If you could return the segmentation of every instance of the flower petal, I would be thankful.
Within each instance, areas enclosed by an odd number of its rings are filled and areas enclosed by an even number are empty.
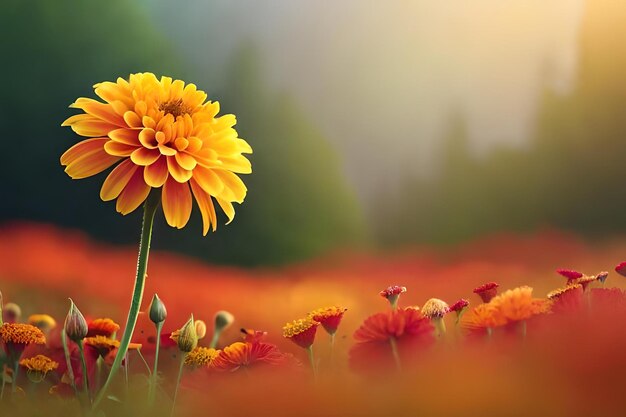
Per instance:
[[[220,197],[228,199],[239,203],[243,202],[247,192],[247,188],[241,179],[235,174],[229,171],[222,170],[214,170],[215,174],[219,177],[224,184],[225,188],[220,196]],[[232,196],[228,195],[232,193]],[[228,189],[229,193],[226,192]]]
[[[127,159],[114,168],[105,180],[101,188],[100,196],[103,201],[109,201],[117,198],[128,183],[137,169],[138,169],[138,166],[134,164],[128,159]]]
[[[192,206],[192,199],[188,183],[180,183],[169,177],[163,185],[162,194],[162,204],[166,220],[169,225],[180,229],[186,225],[190,217]]]
[[[84,141],[74,146],[64,153],[61,158],[61,163],[66,166],[65,171],[72,179],[82,179],[97,174],[101,172],[121,159],[118,157],[109,155],[104,149],[105,138],[99,138],[100,142],[96,139]]]
[[[137,129],[121,128],[123,129],[116,129],[108,132],[108,136],[113,140],[117,142],[129,145],[137,146],[141,145],[138,138],[140,131]]]
[[[127,157],[131,155],[137,148],[136,146],[132,146],[127,144],[117,142],[113,140],[111,140],[104,144],[104,150],[109,154],[115,156],[123,157]]]
[[[133,211],[143,203],[147,197],[151,189],[145,182],[143,178],[143,169],[140,168],[136,170],[122,191],[117,199],[116,206],[116,210],[121,214],[125,215]]]
[[[181,167],[176,160],[176,158],[172,156],[168,156],[167,161],[169,172],[176,181],[180,183],[184,183],[188,181],[192,176],[192,170],[187,170]]]
[[[226,224],[229,224],[234,219],[235,215],[235,211],[233,206],[232,203],[222,199],[218,197],[215,197],[218,203],[224,212],[227,216],[229,220]]]
[[[194,157],[185,152],[178,152],[175,154],[175,158],[179,165],[184,169],[188,170],[192,170],[196,167],[197,163]]]
[[[106,136],[109,132],[118,128],[117,126],[101,120],[87,114],[79,114],[66,119],[61,126],[70,126],[72,130],[80,136],[93,137],[97,137]]]
[[[61,156],[60,161],[62,165],[66,166],[73,162],[77,159],[86,154],[99,150],[103,150],[105,144],[108,140],[108,138],[95,138],[91,139],[84,140],[76,144],[71,147]]]
[[[144,179],[146,183],[152,187],[157,188],[161,187],[165,182],[168,177],[168,168],[166,158],[165,156],[160,156],[155,162],[151,164],[146,166],[144,172]]]
[[[221,194],[224,188],[224,184],[220,178],[220,177],[215,174],[212,169],[206,168],[200,165],[198,165],[193,171],[193,177],[201,188],[212,196],[216,196]]]
[[[152,164],[160,157],[160,153],[155,149],[149,149],[142,147],[137,149],[131,153],[130,158],[135,164],[142,166],[146,166]]]
[[[80,97],[69,107],[73,108],[77,108],[81,109],[87,113],[107,122],[121,127],[125,127],[127,126],[122,117],[116,113],[111,105],[99,102],[93,99]]]
[[[223,163],[222,168],[231,171],[235,173],[244,174],[250,174],[252,171],[251,163],[248,159],[241,155],[235,157],[220,157],[220,161]]]
[[[217,218],[214,206],[210,194],[204,191],[196,181],[192,178],[189,183],[190,183],[192,191],[201,213],[203,221],[203,235],[207,234],[211,225],[214,232],[217,227]]]

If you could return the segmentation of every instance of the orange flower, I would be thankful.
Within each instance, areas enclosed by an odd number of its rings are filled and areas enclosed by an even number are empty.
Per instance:
[[[313,311],[309,313],[309,317],[313,320],[320,323],[328,333],[332,335],[336,332],[339,325],[347,308],[343,308],[335,306],[330,307],[322,308]]]
[[[4,323],[0,328],[0,337],[4,343],[7,355],[18,358],[24,350],[27,345],[34,344],[45,344],[46,339],[42,331],[38,328],[29,324],[11,323]]]
[[[263,342],[257,342],[253,343],[245,342],[236,342],[224,348],[213,360],[212,365],[213,369],[224,371],[235,371],[242,367],[250,367],[256,365],[277,365],[281,364],[287,360],[289,356],[281,352],[275,345]]]
[[[315,337],[317,328],[320,323],[311,319],[308,316],[307,318],[295,320],[291,323],[287,323],[283,328],[283,336],[289,339],[298,345],[306,349],[307,349],[313,344]]]
[[[66,119],[62,126],[70,126],[77,134],[90,138],[73,146],[61,156],[61,164],[65,166],[65,172],[74,179],[86,178],[97,174],[116,164],[102,185],[100,196],[105,201],[117,199],[116,210],[124,215],[133,211],[146,199],[152,188],[162,188],[161,198],[165,217],[171,227],[182,228],[188,223],[192,207],[192,193],[197,202],[203,218],[203,234],[207,235],[209,228],[216,229],[216,215],[213,201],[214,197],[231,222],[234,217],[233,202],[242,203],[248,190],[237,175],[251,173],[250,161],[242,154],[253,152],[247,142],[239,138],[233,127],[237,121],[233,115],[218,116],[219,102],[206,102],[207,95],[191,84],[165,77],[158,78],[152,73],[130,74],[129,80],[118,78],[116,82],[105,82],[94,85],[95,92],[104,102],[80,97],[70,106],[85,112]]]
[[[241,328],[240,330],[243,335],[243,338],[245,342],[249,342],[253,343],[255,342],[259,342],[268,334],[266,333],[268,332],[251,329]]]
[[[20,360],[19,364],[25,368],[26,368],[29,376],[34,382],[39,382],[44,379],[47,373],[58,368],[59,364],[55,361],[44,355],[37,355],[27,359]]]
[[[543,299],[532,298],[532,293],[533,289],[527,286],[523,286],[514,289],[508,290],[493,298],[489,303],[496,309],[497,313],[508,322],[512,322],[526,320],[536,315],[547,312],[549,308],[549,304]]]
[[[186,355],[184,361],[185,365],[193,367],[210,367],[215,358],[219,355],[220,351],[212,348],[202,347],[197,347]]]
[[[506,320],[491,303],[484,303],[486,304],[481,304],[471,309],[465,314],[463,316],[461,320],[461,327],[472,332],[479,332],[506,324]]]
[[[88,323],[88,330],[87,337],[91,337],[100,335],[101,336],[111,337],[115,333],[120,329],[119,324],[115,323],[112,319],[108,318],[100,318],[92,321]]]
[[[104,358],[106,357],[108,353],[120,346],[120,342],[117,340],[111,339],[105,336],[97,335],[98,336],[88,337],[84,339],[84,344],[94,349],[98,354]]]

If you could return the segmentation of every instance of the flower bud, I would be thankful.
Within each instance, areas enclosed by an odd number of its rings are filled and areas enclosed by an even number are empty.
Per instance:
[[[225,329],[229,327],[234,321],[234,316],[227,311],[221,310],[216,313],[214,318],[215,328],[215,332],[221,333]]]
[[[157,294],[154,294],[150,307],[149,315],[150,319],[153,323],[158,324],[164,322],[167,316],[167,312],[166,308],[164,304],[160,299]]]
[[[9,323],[17,323],[20,319],[22,314],[21,309],[19,305],[14,303],[8,303],[4,305],[3,314],[3,321]]]
[[[204,338],[206,334],[207,330],[207,327],[205,322],[201,320],[196,320],[195,323],[195,328],[197,336],[199,340]]]
[[[70,309],[66,317],[64,327],[66,335],[74,342],[78,342],[85,338],[88,332],[88,326],[86,321],[83,315],[78,309],[74,303],[72,299],[70,299],[71,304]]]
[[[180,329],[177,341],[177,344],[180,351],[188,353],[195,349],[197,347],[198,339],[195,326],[195,322],[192,314],[190,319],[186,322],[184,326]]]

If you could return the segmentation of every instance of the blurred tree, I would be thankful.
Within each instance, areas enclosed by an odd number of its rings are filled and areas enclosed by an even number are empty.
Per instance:
[[[264,88],[260,78],[258,53],[250,43],[241,47],[231,63],[230,80],[219,94],[222,112],[236,111],[238,119],[237,131],[253,146],[254,154],[250,156],[253,164],[253,174],[242,177],[249,190],[244,204],[236,208],[237,218],[229,225],[220,224],[216,233],[203,238],[199,237],[200,221],[197,212],[183,242],[178,241],[177,246],[183,245],[185,252],[198,254],[220,262],[234,262],[248,264],[273,264],[312,257],[333,248],[357,245],[364,242],[364,221],[354,195],[343,179],[338,158],[326,139],[287,96],[273,94]],[[160,228],[159,232],[173,239],[182,232]]]
[[[626,194],[621,191],[623,180],[626,176],[626,165],[623,161],[626,153],[626,80],[626,43],[622,42],[626,17],[626,3],[609,0],[588,1],[581,30],[578,78],[574,89],[564,96],[546,89],[542,99],[538,123],[529,148],[518,150],[501,148],[480,159],[472,156],[467,145],[467,135],[462,116],[453,117],[444,144],[441,174],[429,180],[408,179],[406,188],[411,196],[406,202],[396,200],[381,210],[397,222],[390,229],[388,225],[375,231],[388,243],[420,241],[445,243],[470,238],[480,234],[505,230],[523,231],[549,225],[583,233],[589,236],[623,233],[626,229]]]

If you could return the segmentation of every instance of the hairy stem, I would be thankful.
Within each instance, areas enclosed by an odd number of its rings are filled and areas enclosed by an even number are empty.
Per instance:
[[[142,228],[137,267],[137,271],[131,303],[123,335],[116,355],[107,379],[98,394],[94,402],[93,407],[97,407],[106,394],[107,390],[115,377],[127,353],[135,327],[143,296],[147,269],[154,216],[159,204],[160,198],[159,193],[152,191],[148,197],[144,204],[144,210]]]

